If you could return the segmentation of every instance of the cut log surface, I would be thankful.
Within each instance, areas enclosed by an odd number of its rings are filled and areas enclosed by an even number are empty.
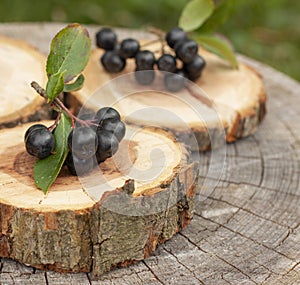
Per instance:
[[[90,61],[84,72],[86,80],[84,87],[74,94],[86,107],[112,105],[121,112],[127,122],[138,126],[160,126],[172,131],[178,138],[182,140],[194,150],[206,150],[223,144],[226,136],[226,141],[231,142],[239,138],[247,136],[253,133],[265,115],[266,94],[262,79],[258,72],[253,68],[240,62],[238,69],[234,69],[225,61],[203,49],[199,51],[207,63],[201,76],[194,84],[190,82],[186,83],[186,87],[178,92],[171,92],[165,89],[163,82],[163,77],[158,71],[153,84],[144,86],[137,83],[134,76],[135,64],[134,59],[129,59],[124,70],[118,74],[111,74],[105,71],[100,61],[103,51],[102,49],[94,49]],[[158,59],[161,53],[161,43],[155,43],[146,45],[144,49],[152,50]],[[165,53],[173,53],[165,47]],[[146,40],[142,40],[141,45],[146,44]]]
[[[128,267],[115,269],[97,279],[86,273],[61,273],[39,270],[23,265],[8,258],[1,258],[0,275],[0,283],[6,285],[18,284],[53,285],[85,284],[90,285],[139,285],[218,284],[257,284],[292,285],[300,283],[300,207],[300,131],[299,127],[300,115],[299,109],[300,101],[300,83],[267,66],[239,55],[239,60],[254,68],[262,75],[268,96],[267,105],[268,114],[256,132],[248,137],[226,145],[226,165],[211,164],[211,152],[200,154],[200,184],[206,184],[208,189],[199,188],[196,194],[194,217],[188,227],[168,241],[160,245],[151,257]],[[50,23],[28,24],[11,23],[9,24],[0,24],[0,34],[24,40],[38,47],[43,53],[47,53],[51,38],[66,24]],[[145,38],[144,32],[117,29],[120,39],[125,37]],[[206,175],[207,169],[223,169],[222,176],[212,173]],[[88,26],[92,38],[100,26]],[[0,242],[4,243],[5,235],[1,232]],[[60,253],[53,248],[53,252]],[[8,227],[4,232],[9,231]]]
[[[8,38],[9,37],[0,36],[0,98],[1,102],[0,107],[0,128],[6,126],[12,126],[19,122],[23,122],[27,120],[40,109],[45,100],[40,97],[30,86],[30,84],[34,79],[44,86],[46,79],[45,68],[46,58],[36,49],[24,41]]]
[[[188,162],[188,153],[167,133],[159,129],[140,129],[128,128],[125,136],[116,155],[107,160],[87,176],[79,178],[72,176],[64,169],[45,197],[35,185],[32,173],[35,160],[24,150],[23,135],[30,125],[26,124],[21,127],[17,127],[0,131],[1,160],[0,165],[0,204],[1,212],[0,227],[2,233],[0,251],[0,256],[9,257],[38,268],[50,269],[63,272],[88,272],[92,270],[94,275],[99,275],[118,265],[126,265],[149,256],[158,244],[170,238],[189,223],[192,218],[196,167]]]

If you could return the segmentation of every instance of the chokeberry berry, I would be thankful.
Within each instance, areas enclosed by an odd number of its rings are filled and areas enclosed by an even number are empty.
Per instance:
[[[105,120],[115,121],[119,121],[120,119],[120,115],[118,111],[111,107],[104,107],[100,109],[99,109],[96,114],[94,118],[94,121],[101,126],[102,122]]]
[[[162,57],[161,55],[157,61],[157,66],[159,70],[169,72],[175,72],[176,70],[176,58],[173,56],[169,54],[163,54]]]
[[[131,58],[135,57],[135,56],[139,50],[140,49],[140,45],[138,41],[134,39],[130,38],[123,40],[120,45],[120,49],[119,52],[121,57],[126,58]]]
[[[196,57],[189,63],[184,65],[183,67],[186,72],[189,79],[193,81],[197,79],[201,74],[206,64],[206,63],[202,56],[198,55],[196,55]]]
[[[105,130],[113,133],[114,135],[118,140],[120,142],[123,138],[125,136],[126,128],[125,124],[121,121],[117,121],[105,120],[101,126],[102,130]]]
[[[118,140],[113,133],[105,130],[100,129],[99,128],[97,132],[98,136],[98,146],[96,154],[96,156],[98,163],[105,161],[108,158],[115,154],[118,149],[119,145],[119,141]]]
[[[98,138],[96,133],[95,130],[89,127],[85,126],[81,127],[77,127],[71,131],[68,137],[68,146],[74,155],[80,159],[87,159],[93,156],[96,152],[98,145]]]
[[[144,50],[138,52],[135,57],[135,61],[137,70],[149,70],[153,69],[154,65],[156,61],[154,53],[148,50]]]
[[[26,138],[25,143],[26,149],[29,154],[39,158],[40,159],[46,158],[47,157],[51,154],[53,153],[55,146],[55,140],[53,134],[46,128],[35,128],[29,132]]]
[[[41,124],[36,124],[34,125],[33,125],[27,129],[27,131],[25,132],[24,139],[24,143],[27,139],[27,138],[31,131],[38,129],[47,129],[47,127],[45,125]]]
[[[168,44],[173,49],[176,44],[177,43],[186,39],[187,37],[186,32],[182,29],[178,27],[175,27],[170,30],[169,29],[168,33],[167,33],[165,38]]]
[[[120,56],[116,51],[113,51],[109,50],[111,51],[106,51],[102,56],[100,60],[105,70],[110,73],[116,73],[120,72],[125,68],[126,64],[126,63],[125,59]]]
[[[152,68],[152,70],[140,70],[136,69],[135,74],[135,78],[139,84],[144,85],[149,85],[154,81],[155,77],[155,72]]]
[[[79,158],[70,151],[69,152],[65,161],[65,165],[66,164],[69,171],[72,175],[77,176],[85,175],[92,171],[95,165],[96,158],[94,157],[89,158],[85,159],[81,159]]]
[[[184,72],[182,70],[178,70],[174,73],[169,73],[164,76],[164,82],[165,86],[169,91],[176,92],[182,89],[186,80],[184,76],[185,76]]]
[[[117,41],[117,37],[115,33],[109,28],[103,28],[97,32],[96,35],[96,45],[100,48],[102,48],[106,50],[113,50],[115,46]]]
[[[198,53],[198,45],[195,41],[187,39],[176,44],[175,48],[176,56],[186,64],[191,62],[195,57]]]

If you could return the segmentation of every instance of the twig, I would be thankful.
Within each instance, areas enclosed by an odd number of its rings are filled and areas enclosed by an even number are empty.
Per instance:
[[[61,115],[61,111],[59,111],[54,123],[49,127],[48,128],[51,133],[57,126],[59,122]]]
[[[161,53],[164,54],[165,52],[165,39],[164,41],[165,36],[165,32],[160,29],[153,27],[149,27],[148,30],[151,33],[156,35],[157,37],[158,35],[158,40],[156,41],[160,41],[161,45]]]
[[[76,127],[75,126],[75,121],[80,124],[85,125],[83,126],[88,126],[89,124],[93,125],[97,125],[98,124],[91,123],[80,119],[71,113],[69,110],[63,103],[60,99],[56,97],[53,101],[52,103],[59,109],[59,115],[60,117],[60,113],[63,111],[69,116],[72,122],[72,128]],[[32,88],[40,95],[44,98],[47,99],[46,90],[40,86],[37,82],[33,81],[31,84]]]

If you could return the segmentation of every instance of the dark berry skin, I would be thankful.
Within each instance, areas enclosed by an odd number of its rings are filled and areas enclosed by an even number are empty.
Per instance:
[[[124,138],[126,130],[126,128],[125,124],[121,121],[117,121],[105,120],[101,126],[101,129],[107,131],[112,132],[119,142]]]
[[[103,28],[97,32],[96,35],[96,45],[100,48],[107,50],[113,50],[115,46],[117,41],[117,37],[115,33],[109,28]]]
[[[135,78],[139,84],[144,85],[149,85],[154,81],[155,77],[155,72],[152,68],[152,70],[140,70],[136,69],[135,74]]]
[[[191,40],[188,39],[188,40],[183,41],[176,44],[175,49],[176,56],[186,64],[191,62],[195,57],[198,53],[198,45],[195,41]]]
[[[135,57],[135,56],[139,50],[140,49],[140,45],[138,41],[134,39],[130,38],[123,40],[120,45],[120,49],[119,52],[121,57],[126,58],[131,58]]]
[[[37,128],[30,131],[27,136],[25,142],[26,149],[29,154],[38,158],[41,159],[45,158],[49,156],[53,153],[55,146],[55,140],[53,134],[46,128]]]
[[[148,50],[144,50],[138,52],[135,57],[135,61],[137,70],[152,70],[156,61],[154,54],[154,53]]]
[[[98,138],[96,133],[95,130],[89,127],[85,126],[81,127],[78,127],[72,130],[69,135],[68,138],[68,146],[69,148],[76,157],[80,159],[86,159],[90,158],[94,155],[95,155],[98,145]]]
[[[176,44],[177,43],[186,39],[187,39],[187,35],[185,31],[178,27],[175,27],[170,30],[169,31],[166,35],[166,40],[168,44],[173,49]]]
[[[99,109],[96,114],[94,118],[94,121],[101,126],[102,122],[105,120],[116,121],[120,121],[120,115],[118,111],[113,108],[109,107],[106,107]]]
[[[30,132],[37,129],[46,129],[48,128],[44,125],[40,124],[35,124],[28,128],[24,136],[24,142],[25,142]]]
[[[157,66],[159,70],[169,72],[175,72],[176,70],[176,58],[173,56],[169,54],[163,54],[157,61]]]
[[[176,92],[182,89],[184,85],[186,78],[185,80],[185,75],[183,71],[182,70],[178,70],[174,73],[169,73],[164,76],[164,82],[165,86],[168,90],[172,92]]]
[[[100,60],[105,70],[110,73],[116,73],[120,72],[125,68],[126,64],[126,63],[125,59],[120,56],[117,51],[106,51],[102,56]]]
[[[112,132],[100,129],[98,129],[98,148],[96,154],[96,156],[98,163],[105,161],[108,158],[115,154],[118,149],[119,145],[119,141],[118,140]]]
[[[80,159],[74,155],[73,155],[71,151],[70,151],[67,156],[65,163],[66,164],[69,171],[72,175],[77,176],[85,175],[92,171],[93,167],[94,169],[96,159],[93,157],[86,159]]]
[[[199,55],[198,55],[189,63],[184,65],[183,67],[186,72],[189,79],[193,81],[200,77],[203,70],[206,65],[206,63],[204,59]]]

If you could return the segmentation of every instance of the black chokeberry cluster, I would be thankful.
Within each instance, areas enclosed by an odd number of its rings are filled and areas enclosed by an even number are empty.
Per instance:
[[[78,176],[87,174],[97,165],[114,155],[118,150],[120,141],[125,137],[126,127],[123,121],[121,121],[120,115],[114,108],[108,107],[103,107],[95,113],[86,113],[79,117],[81,124],[74,127],[70,133],[67,140],[69,151],[65,163],[70,173]],[[55,140],[51,131],[46,126],[39,124],[37,124],[32,126],[26,131],[24,140],[25,140],[26,149],[28,153],[41,159],[46,158],[54,152],[55,146]],[[83,120],[86,124],[82,124]]]
[[[164,77],[164,84],[167,89],[174,92],[179,91],[184,85],[186,78],[190,80],[194,81],[200,77],[206,64],[204,58],[198,54],[198,44],[193,40],[189,39],[187,33],[179,27],[175,27],[167,32],[165,39],[166,43],[171,49],[170,53],[164,53],[157,59],[152,51],[146,50],[141,50],[141,46],[137,40],[131,38],[125,39],[118,45],[117,36],[114,31],[108,28],[103,28],[96,33],[96,45],[100,48],[104,49],[105,51],[101,58],[101,63],[106,71],[112,73],[117,73],[121,71],[125,68],[127,59],[132,58],[135,60],[135,77],[138,82],[143,85],[149,85],[155,80],[155,74],[154,70],[156,65],[158,70],[168,72]]]

